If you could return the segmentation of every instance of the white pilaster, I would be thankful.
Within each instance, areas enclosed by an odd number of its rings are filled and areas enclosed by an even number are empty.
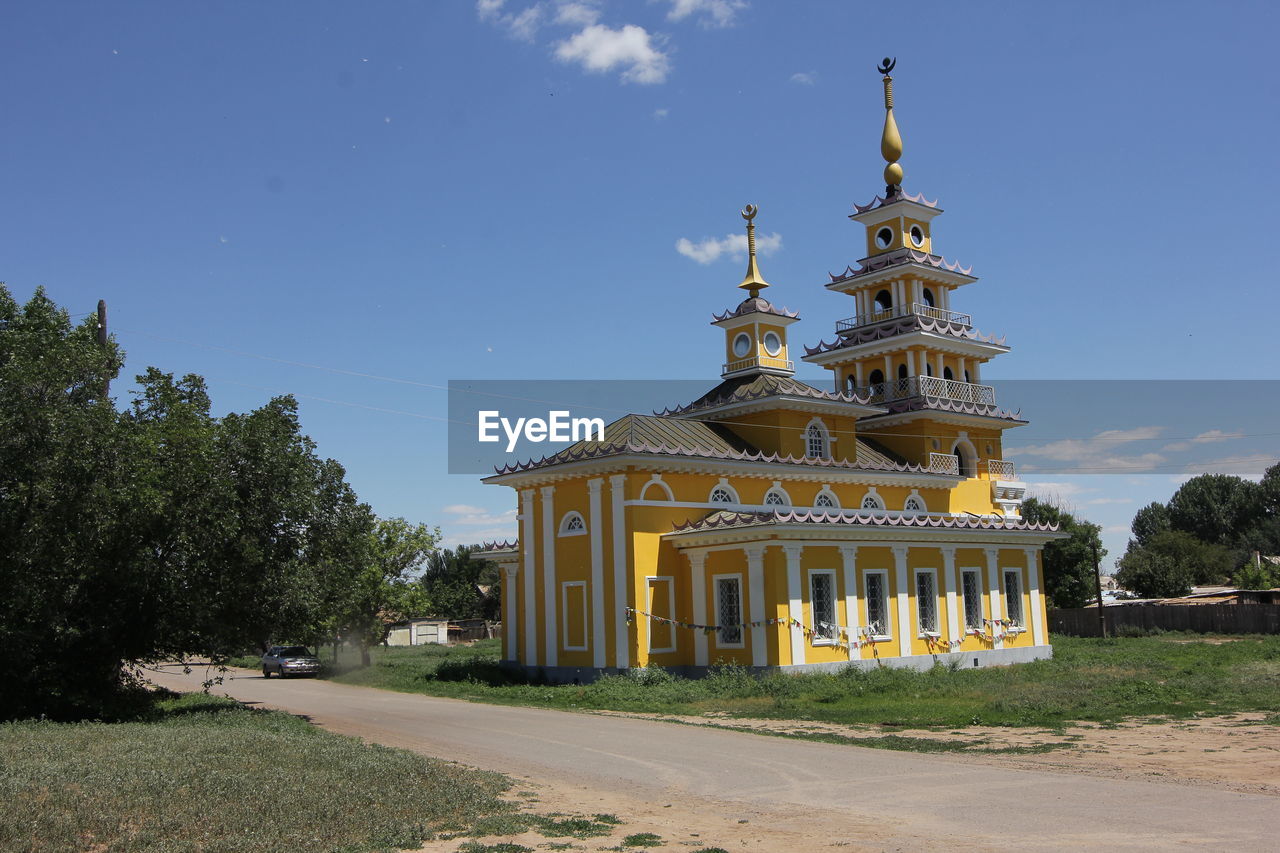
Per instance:
[[[692,617],[695,624],[715,624],[715,618],[709,618],[707,613],[706,576],[705,568],[706,552],[691,550],[686,553],[691,566],[692,606],[693,610]],[[699,666],[707,666],[709,662],[708,637],[704,631],[695,629],[693,641],[694,647],[694,665]]]
[[[518,571],[518,565],[505,565],[504,569],[505,575],[503,591],[506,602],[506,606],[504,615],[505,629],[506,660],[518,660],[518,596],[516,588]]]
[[[804,664],[806,660],[805,637],[802,626],[804,622],[802,581],[801,576],[801,557],[804,545],[796,543],[789,543],[781,546],[786,558],[789,607],[788,612],[791,619],[796,620],[789,625],[791,658],[791,664]]]
[[[963,357],[958,357],[958,372],[955,378],[959,381],[966,381],[965,373],[966,371],[966,359]]]
[[[860,638],[857,629],[859,624],[857,594],[856,561],[858,545],[839,545],[842,562],[842,574],[845,596],[845,618],[849,644],[848,656],[851,661],[860,656],[859,649],[853,644]]]
[[[943,560],[943,571],[946,594],[947,617],[948,627],[948,638],[953,642],[960,640],[962,635],[963,627],[959,622],[957,594],[958,590],[955,560],[956,545],[944,545],[940,549]]]
[[[554,486],[545,486],[540,489],[541,495],[544,584],[544,612],[545,616],[544,629],[545,657],[547,666],[556,666],[558,661],[558,593],[556,576],[555,555],[556,536],[554,512]]]
[[[988,588],[990,603],[990,617],[993,621],[989,628],[994,637],[1004,629],[994,623],[994,621],[1002,618],[1003,609],[1001,605],[1001,580],[998,562],[999,549],[988,547],[985,551],[987,559],[988,581]],[[1003,640],[997,639],[994,643],[994,648],[1003,649]]]
[[[913,349],[907,349],[905,353],[906,359],[908,376],[913,377],[917,376],[915,353]]]
[[[764,577],[763,558],[765,549],[765,545],[748,545],[744,547],[748,566],[749,605],[749,622],[761,622],[764,618]],[[767,647],[765,627],[760,625],[750,627],[752,658],[752,665],[760,667],[767,665]]]
[[[625,610],[628,605],[628,574],[626,562],[626,545],[624,503],[625,475],[611,475],[610,480],[612,534],[614,602],[612,620],[615,627],[615,663],[618,669],[629,669],[629,630],[625,616]]]
[[[601,490],[603,483],[602,478],[588,480],[589,500],[589,510],[588,531],[590,539],[591,583],[591,619],[593,666],[597,668],[606,667],[606,632],[604,582],[604,569]]]
[[[975,359],[972,365],[972,380],[973,384],[981,384],[981,363],[979,360]]]
[[[920,279],[912,279],[912,302],[919,304],[924,304],[922,283]]]
[[[537,650],[536,605],[536,550],[534,489],[521,490],[522,552],[524,617],[524,654],[519,659],[528,666],[536,666],[538,662]]]
[[[1025,550],[1028,568],[1028,591],[1031,603],[1031,613],[1033,637],[1034,644],[1038,646],[1045,644],[1045,628],[1043,618],[1042,603],[1040,585],[1040,576],[1038,562],[1039,549],[1029,548]]]
[[[895,560],[895,572],[897,579],[897,631],[900,657],[911,656],[913,629],[910,619],[909,598],[908,558],[909,545],[894,545],[892,549]]]
[[[936,354],[936,366],[935,375],[939,378],[944,378],[944,371],[945,367],[944,360],[944,355],[941,351]]]
[[[855,364],[855,376],[856,384],[859,388],[863,388],[866,384],[865,382],[863,362],[860,361]]]

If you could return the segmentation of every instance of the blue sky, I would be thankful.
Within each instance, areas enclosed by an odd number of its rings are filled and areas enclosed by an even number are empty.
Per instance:
[[[757,203],[769,297],[802,313],[791,342],[817,342],[853,307],[820,285],[861,255],[861,231],[844,216],[881,189],[878,137],[882,114],[876,62],[892,54],[907,189],[941,201],[934,248],[982,277],[953,300],[983,331],[1007,334],[1014,351],[984,370],[984,379],[1276,379],[1273,326],[1280,305],[1272,259],[1277,229],[1277,82],[1271,41],[1280,15],[1267,3],[887,4],[709,0],[507,3],[8,3],[1,28],[0,279],[22,300],[39,284],[75,312],[105,297],[132,376],[148,365],[206,376],[219,411],[246,410],[283,391],[299,396],[304,427],[378,512],[441,525],[454,543],[513,533],[511,492],[444,472],[448,379],[717,378],[722,342],[708,315],[735,303],[743,264],[734,244],[744,203]],[[1227,437],[1243,433],[1239,402],[1190,436],[1175,417],[1130,426],[1135,447],[1103,419],[1050,435],[1069,444],[1015,458],[1035,466],[1040,486],[1106,526],[1112,556],[1119,556],[1132,512],[1192,472],[1169,446],[1214,428]],[[1257,475],[1268,455],[1213,434],[1218,470]],[[1075,476],[1100,445],[1122,448],[1133,476]]]

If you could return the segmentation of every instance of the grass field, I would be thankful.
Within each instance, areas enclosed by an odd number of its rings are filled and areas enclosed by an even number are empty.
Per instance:
[[[503,777],[328,733],[286,713],[249,710],[231,701],[196,694],[159,703],[144,720],[116,723],[75,723],[23,722],[0,725],[0,851],[206,850],[233,853],[396,850],[441,834],[468,834],[475,825],[514,813],[499,797],[509,783]]]
[[[730,716],[926,728],[983,725],[1054,727],[1073,721],[1113,722],[1135,716],[1189,717],[1200,714],[1266,711],[1280,724],[1280,636],[1204,638],[1198,635],[1166,635],[1102,640],[1054,636],[1054,659],[1005,667],[953,670],[941,666],[925,672],[890,668],[823,674],[753,676],[738,667],[720,667],[704,680],[677,679],[660,670],[637,670],[582,686],[524,684],[498,667],[499,642],[487,640],[469,647],[430,646],[376,649],[370,669],[341,669],[331,678],[344,683],[490,702],[568,709],[595,709],[696,715],[716,711]]]

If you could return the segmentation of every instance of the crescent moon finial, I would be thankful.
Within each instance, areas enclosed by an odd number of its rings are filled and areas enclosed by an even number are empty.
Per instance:
[[[751,222],[755,217],[758,211],[758,207],[753,204],[748,204],[741,210],[741,215],[746,221]]]
[[[879,72],[886,75],[890,73],[896,66],[896,57],[893,58],[885,57],[877,68]]]

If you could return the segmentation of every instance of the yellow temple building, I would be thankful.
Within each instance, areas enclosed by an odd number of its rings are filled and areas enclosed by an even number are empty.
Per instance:
[[[787,331],[800,317],[767,301],[754,246],[755,206],[746,207],[748,259],[743,302],[712,319],[724,334],[723,381],[700,398],[654,415],[631,414],[607,426],[602,440],[580,442],[548,458],[503,467],[484,481],[515,488],[519,502],[519,541],[485,546],[478,554],[503,565],[503,659],[552,681],[588,680],[601,673],[657,664],[693,676],[720,662],[788,672],[881,664],[926,667],[939,662],[981,667],[1050,657],[1039,554],[1046,542],[1063,535],[1049,526],[1028,524],[1018,513],[1025,489],[1002,454],[1003,431],[1026,423],[997,406],[993,387],[980,384],[983,364],[1009,350],[1003,340],[982,334],[951,304],[954,293],[977,280],[969,269],[935,254],[932,229],[940,207],[902,189],[902,144],[893,111],[891,61],[882,64],[886,116],[881,144],[886,191],[849,217],[865,229],[866,256],[825,285],[852,300],[852,316],[835,323],[835,340],[804,347],[802,360],[832,371],[830,391],[797,380]]]

